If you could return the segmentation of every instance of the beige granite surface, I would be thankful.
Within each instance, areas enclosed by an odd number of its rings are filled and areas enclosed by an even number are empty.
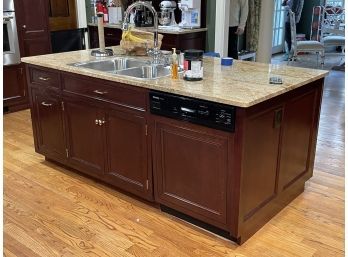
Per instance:
[[[164,28],[160,26],[158,30],[159,33],[166,34],[177,34],[175,35],[192,33],[207,31],[207,28],[202,28],[186,29],[178,28],[174,29]],[[108,23],[104,24],[104,27],[111,28],[116,28],[121,29],[121,24],[111,24]],[[137,29],[153,32],[155,28],[151,27],[137,27]],[[97,26],[97,24],[95,23],[88,23],[89,26]]]
[[[328,71],[300,68],[282,65],[273,65],[235,60],[233,65],[228,67],[220,65],[220,58],[204,58],[204,80],[196,82],[191,82],[181,79],[177,80],[173,80],[169,77],[153,80],[141,80],[93,70],[84,68],[75,67],[67,64],[79,62],[84,62],[97,59],[90,55],[90,50],[83,50],[79,51],[21,58],[23,62],[31,64],[59,70],[112,81],[125,83],[130,85],[193,97],[236,106],[241,107],[249,107],[256,104],[324,77]],[[269,84],[269,76],[281,76],[283,80],[283,85],[275,85]],[[113,47],[117,56],[124,56],[119,47]]]

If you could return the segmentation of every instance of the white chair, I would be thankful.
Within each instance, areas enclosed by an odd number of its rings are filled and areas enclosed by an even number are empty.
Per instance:
[[[300,52],[313,52],[317,54],[317,65],[318,63],[319,55],[321,60],[321,64],[323,67],[324,63],[325,51],[324,44],[320,42],[315,40],[301,41],[297,41],[296,38],[296,30],[295,13],[290,10],[289,9],[290,20],[291,34],[291,38],[292,44],[291,51],[293,52],[293,56],[292,57],[290,56],[288,60],[288,65],[291,60],[293,62],[297,60],[299,51]]]
[[[340,46],[342,50],[342,54],[344,54],[345,46],[344,26],[345,16],[345,9],[340,6],[333,5],[331,6],[324,6],[323,11],[323,17],[321,27],[321,41],[325,47],[334,46]]]

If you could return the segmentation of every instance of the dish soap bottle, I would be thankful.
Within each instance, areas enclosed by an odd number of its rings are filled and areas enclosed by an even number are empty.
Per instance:
[[[176,48],[172,48],[173,50],[172,58],[171,71],[171,75],[172,79],[177,79],[179,78],[178,71],[178,58],[176,52]]]

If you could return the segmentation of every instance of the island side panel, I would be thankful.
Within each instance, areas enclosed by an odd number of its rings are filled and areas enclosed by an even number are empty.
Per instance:
[[[323,79],[314,82],[262,103],[246,109],[242,154],[241,179],[238,222],[238,234],[233,236],[237,238],[239,243],[243,243],[304,190],[305,181],[312,176],[319,117],[323,84]]]

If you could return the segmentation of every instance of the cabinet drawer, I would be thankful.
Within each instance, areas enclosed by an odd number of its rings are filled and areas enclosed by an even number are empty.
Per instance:
[[[37,68],[31,67],[29,68],[30,76],[30,82],[36,84],[59,88],[59,73],[51,70]]]
[[[105,81],[91,78],[90,80],[83,79],[76,76],[65,75],[63,78],[63,91],[69,92],[81,95],[111,102],[125,106],[139,108],[145,110],[146,106],[146,95],[144,90],[134,88],[134,89],[129,86],[125,86],[116,82],[110,84]]]

